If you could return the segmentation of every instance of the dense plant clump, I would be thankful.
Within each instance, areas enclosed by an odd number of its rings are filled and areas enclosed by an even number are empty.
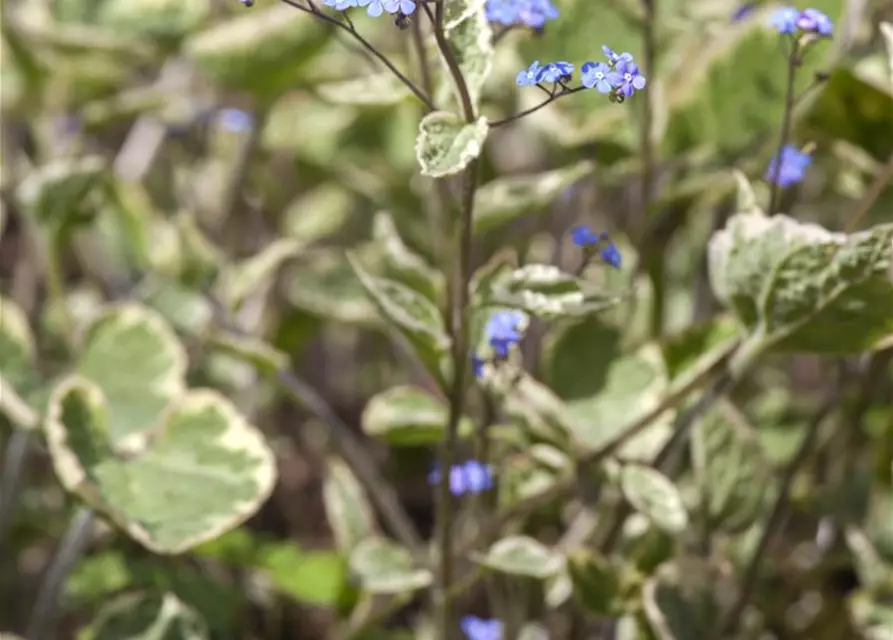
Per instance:
[[[893,625],[893,101],[893,23],[879,3],[824,0],[815,7],[572,0],[238,0],[232,3],[77,0],[49,4],[26,0],[4,6],[2,77],[4,157],[0,196],[0,636],[50,638],[558,640],[886,639]]]

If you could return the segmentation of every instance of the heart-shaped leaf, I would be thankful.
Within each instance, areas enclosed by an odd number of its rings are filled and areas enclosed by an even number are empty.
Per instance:
[[[473,225],[476,233],[483,233],[507,223],[526,213],[542,209],[548,206],[565,190],[593,170],[593,165],[588,159],[573,165],[537,174],[513,176],[498,178],[483,185],[476,193]]]
[[[473,107],[479,103],[481,91],[489,76],[492,68],[494,54],[493,35],[484,4],[478,0],[461,0],[450,4],[458,5],[450,11],[457,17],[450,21],[445,20],[445,28],[447,41],[464,79]],[[459,104],[461,101],[457,87],[455,91]],[[465,13],[464,19],[458,19]],[[446,71],[452,77],[447,67]]]
[[[206,622],[192,609],[171,593],[158,594],[146,593],[128,593],[115,598],[100,609],[95,620],[78,634],[79,640],[109,640],[136,639],[205,640],[211,638]]]
[[[731,307],[742,323],[751,329],[754,343],[765,349],[771,346],[780,351],[801,351],[823,353],[852,353],[883,346],[893,331],[893,282],[888,275],[893,263],[893,223],[850,235],[830,232],[814,224],[801,223],[782,215],[770,218],[757,214],[739,214],[732,217],[726,227],[711,239],[709,249],[711,283],[718,298]],[[841,326],[851,327],[851,331],[839,332]]]
[[[621,471],[620,482],[624,497],[636,510],[644,515],[659,528],[674,534],[682,533],[688,525],[688,515],[680,493],[673,483],[657,470],[637,464],[627,464]]]
[[[709,413],[697,424],[692,436],[691,448],[694,468],[698,478],[701,493],[700,506],[708,527],[734,533],[745,531],[760,516],[764,494],[771,479],[771,467],[765,458],[759,441],[746,423],[744,418],[731,403],[722,400],[717,408]]]
[[[371,436],[380,438],[392,446],[419,446],[432,445],[441,441],[448,418],[448,409],[444,402],[421,389],[409,386],[398,386],[381,393],[371,398],[363,412],[361,421],[364,432]],[[459,429],[460,435],[467,436],[473,431],[472,422],[466,418],[461,421]]]
[[[187,363],[185,351],[172,330],[159,314],[144,307],[130,304],[109,309],[91,325],[86,333],[82,354],[75,373],[100,387],[110,417],[108,425],[110,439],[117,446],[122,446],[125,439],[138,436],[157,425],[159,416],[171,400],[181,394],[185,388],[184,379]]]
[[[526,536],[515,536],[501,539],[493,544],[486,553],[476,558],[479,563],[493,570],[508,574],[543,579],[550,577],[560,571],[564,565],[565,561],[561,555],[534,539]]]
[[[480,155],[489,127],[486,118],[479,118],[474,124],[467,124],[455,114],[437,110],[425,116],[420,123],[416,146],[416,155],[423,175],[438,178],[459,173],[473,160]]]
[[[429,569],[415,567],[411,554],[407,549],[389,540],[379,537],[370,537],[356,545],[350,555],[349,567],[353,575],[357,577],[363,590],[373,594],[387,594],[391,595],[406,594],[428,587],[433,582],[433,575]]]
[[[442,318],[436,306],[417,292],[395,281],[374,276],[368,273],[353,256],[349,256],[350,263],[367,293],[383,318],[389,325],[397,329],[414,347],[420,358],[438,379],[442,377],[441,364],[448,351],[450,342],[445,332]]]
[[[22,309],[10,299],[0,296],[0,411],[16,426],[28,429],[36,427],[39,419],[39,409],[33,401],[35,395],[41,387],[41,381],[36,371],[34,359],[35,345],[33,336],[26,316]]]
[[[240,524],[257,510],[272,490],[276,474],[274,458],[259,432],[245,421],[228,399],[213,390],[190,390],[173,401],[152,428],[147,428],[144,448],[135,455],[115,443],[115,413],[106,401],[101,387],[83,378],[74,375],[58,385],[51,398],[46,425],[47,442],[57,476],[65,489],[77,493],[94,509],[102,513],[148,549],[165,555],[183,552]]]
[[[374,515],[364,490],[348,466],[341,459],[333,458],[328,461],[323,486],[323,498],[327,517],[338,547],[345,553],[350,553],[360,541],[375,534],[375,524]]]
[[[546,377],[552,389],[567,402],[577,427],[572,435],[576,445],[587,450],[597,450],[656,407],[662,400],[669,385],[662,357],[655,346],[648,344],[630,355],[620,352],[621,334],[618,328],[592,317],[568,328],[557,337],[549,352]],[[627,442],[618,452],[624,459],[650,460],[670,436],[673,411],[668,411],[644,431]]]

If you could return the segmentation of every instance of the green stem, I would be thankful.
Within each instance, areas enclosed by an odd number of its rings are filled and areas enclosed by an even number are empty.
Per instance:
[[[788,69],[786,87],[784,112],[781,127],[779,143],[775,158],[775,166],[770,182],[769,216],[776,214],[779,203],[779,188],[778,184],[782,166],[781,159],[783,150],[789,138],[793,111],[795,102],[795,84],[796,72],[799,65],[799,42],[794,38],[791,52],[788,59]]]
[[[463,185],[459,218],[454,241],[454,270],[451,276],[449,301],[446,320],[452,344],[453,378],[449,396],[449,414],[445,436],[439,451],[439,465],[444,479],[438,484],[436,518],[436,544],[439,556],[439,568],[433,595],[437,636],[442,640],[451,640],[455,630],[451,614],[450,592],[453,579],[453,564],[452,525],[454,506],[448,478],[456,456],[459,422],[464,412],[466,379],[469,345],[468,309],[470,297],[471,257],[473,234],[472,220],[475,196],[478,184],[478,160],[470,161],[462,175]],[[444,27],[444,1],[436,3],[433,16],[428,5],[422,5],[433,24],[436,42],[458,91],[464,119],[470,124],[476,120],[475,108],[459,64],[447,39]]]

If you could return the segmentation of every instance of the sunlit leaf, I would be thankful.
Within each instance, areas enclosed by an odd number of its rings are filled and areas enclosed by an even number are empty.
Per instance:
[[[344,560],[335,551],[313,551],[299,549],[296,544],[290,542],[265,545],[261,550],[259,564],[263,573],[269,577],[276,589],[299,602],[317,606],[334,606],[347,581],[347,572]]]
[[[486,15],[484,3],[479,0],[460,0],[459,2],[447,3],[458,5],[452,9],[456,18],[450,21],[445,20],[445,32],[447,41],[464,79],[472,105],[476,107],[480,99],[481,90],[489,77],[493,62],[494,48],[492,43],[493,33]],[[456,87],[457,105],[461,106],[458,88]],[[459,19],[462,13],[467,15],[464,19]]]
[[[641,465],[629,464],[623,467],[620,480],[621,488],[625,497],[635,509],[644,515],[657,526],[670,533],[682,533],[688,525],[688,514],[679,491],[668,478],[656,470]]]
[[[345,80],[321,83],[314,87],[315,91],[326,101],[333,104],[372,106],[391,106],[399,103],[409,95],[409,89],[390,71],[376,74],[368,74],[355,78]]]
[[[478,557],[477,561],[488,568],[498,572],[514,575],[543,579],[547,578],[560,571],[564,563],[564,558],[558,553],[532,538],[524,536],[515,536],[501,539],[493,544],[486,552]]]
[[[382,212],[375,216],[373,223],[373,239],[378,243],[384,254],[387,275],[414,289],[433,302],[437,303],[443,291],[444,285],[444,277],[434,269],[420,256],[407,247],[400,236],[393,219],[389,214]]]
[[[21,308],[11,300],[0,296],[0,410],[14,425],[28,429],[36,427],[39,417],[39,408],[30,402],[40,387],[40,379],[35,368],[35,342],[26,316]]]
[[[361,586],[365,591],[375,594],[400,594],[409,593],[430,586],[434,577],[429,569],[416,567],[408,550],[389,540],[379,537],[370,537],[357,544],[351,552],[349,566],[352,574],[358,578]]]
[[[264,290],[270,286],[280,266],[287,260],[295,256],[300,248],[300,244],[296,241],[291,239],[280,239],[270,244],[263,250],[248,259],[226,265],[221,272],[218,280],[215,284],[216,295],[221,301],[232,309],[237,309],[248,296],[260,290]]]
[[[392,446],[420,446],[437,444],[442,438],[448,418],[448,409],[444,402],[419,388],[407,386],[398,386],[374,396],[365,407],[361,420],[363,429],[368,435],[380,438]],[[467,418],[460,423],[460,434],[469,435],[474,427]]]
[[[347,554],[362,540],[373,535],[375,531],[374,515],[365,492],[361,485],[347,465],[339,459],[332,458],[328,461],[323,486],[323,497],[328,520],[338,547]]]
[[[438,178],[458,173],[464,169],[470,162],[479,156],[488,132],[488,124],[486,118],[481,118],[472,124],[467,124],[455,114],[442,111],[436,111],[425,116],[420,123],[416,147],[416,154],[423,175]]]

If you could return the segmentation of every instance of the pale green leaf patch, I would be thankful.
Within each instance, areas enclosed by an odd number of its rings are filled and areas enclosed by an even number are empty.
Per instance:
[[[87,627],[78,632],[78,640],[116,640],[140,638],[146,640],[162,639],[193,640],[209,640],[211,636],[206,623],[197,612],[183,602],[172,593],[157,593],[139,592],[123,594],[113,599],[100,609],[94,621]]]
[[[526,536],[514,536],[500,539],[490,547],[485,554],[480,554],[475,558],[477,562],[488,568],[498,572],[513,575],[544,579],[556,574],[564,567],[565,561],[562,555],[546,546],[537,540]]]
[[[393,218],[389,213],[379,212],[373,220],[373,240],[378,244],[384,255],[384,261],[387,275],[416,290],[434,303],[438,302],[445,286],[443,275],[432,267],[420,256],[409,248],[403,241]]]
[[[444,29],[448,31],[452,29],[462,22],[470,18],[476,13],[485,10],[486,0],[454,0],[445,4],[444,9]]]
[[[29,173],[17,187],[17,197],[36,220],[43,224],[60,224],[66,221],[66,217],[75,210],[78,204],[98,185],[107,162],[99,156],[86,156],[78,159],[61,159],[53,160]]]
[[[298,241],[291,239],[279,239],[269,245],[259,253],[243,261],[224,266],[219,275],[215,287],[216,296],[232,310],[236,310],[249,295],[269,288],[276,274],[283,263],[297,255],[302,245]]]
[[[647,517],[654,525],[671,534],[683,533],[688,524],[688,515],[680,493],[670,480],[658,471],[642,465],[628,464],[621,470],[620,483],[624,496],[635,509]]]
[[[471,124],[467,124],[458,116],[452,113],[441,111],[436,111],[425,116],[419,126],[419,132],[416,143],[416,156],[421,168],[422,175],[438,178],[459,173],[473,160],[479,156],[488,133],[489,127],[487,120],[482,117]]]
[[[124,440],[140,436],[157,424],[158,417],[171,401],[185,390],[184,380],[187,366],[186,352],[173,331],[159,313],[138,305],[126,304],[111,308],[101,315],[87,330],[83,342],[83,351],[74,372],[99,387],[108,406],[110,437],[116,446],[121,446]],[[135,440],[132,445],[139,446]]]
[[[207,0],[197,0],[184,3],[177,0],[108,0],[100,4],[96,17],[96,24],[112,29],[117,33],[169,38],[183,36],[197,27],[208,17],[211,3]]]
[[[214,390],[192,390],[173,400],[147,434],[145,447],[135,453],[121,448],[114,440],[114,415],[99,386],[77,375],[60,382],[53,394],[45,427],[48,446],[59,482],[150,550],[162,554],[179,554],[234,527],[252,515],[272,492],[276,474],[274,457],[259,431],[245,420],[229,400]]]
[[[457,19],[452,21],[454,25],[446,28],[446,38],[461,71],[473,105],[477,107],[484,86],[491,73],[495,51],[492,43],[493,33],[486,12],[484,4],[477,0],[470,0],[469,2],[447,3],[460,5],[454,9],[458,14],[465,13],[466,17],[461,20]],[[462,4],[472,5],[463,11]],[[454,88],[457,99],[459,95],[458,88]],[[452,81],[452,74],[447,73]]]
[[[409,95],[409,91],[403,83],[393,74],[389,72],[374,74],[368,74],[360,77],[337,81],[327,82],[318,84],[314,88],[320,97],[327,102],[338,105],[380,106],[392,106],[398,104]]]
[[[363,412],[361,420],[363,431],[371,436],[379,438],[393,446],[421,446],[437,444],[442,439],[448,418],[448,409],[445,403],[422,389],[410,386],[397,386],[378,394],[369,400]],[[459,425],[460,436],[469,436],[473,431],[473,423],[465,417]]]
[[[412,556],[409,550],[389,540],[376,536],[365,539],[355,546],[350,555],[349,566],[353,575],[357,577],[363,590],[376,595],[389,595],[406,594],[428,587],[433,581],[433,574],[429,569],[415,567]]]
[[[328,459],[323,485],[323,500],[329,523],[337,545],[344,552],[349,554],[360,541],[375,534],[376,530],[374,515],[366,494],[361,485],[345,462],[337,458]]]

